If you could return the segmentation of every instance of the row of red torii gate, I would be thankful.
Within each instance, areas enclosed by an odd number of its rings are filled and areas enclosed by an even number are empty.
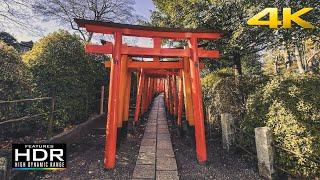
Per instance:
[[[198,44],[199,40],[215,40],[221,37],[221,33],[211,30],[189,29],[174,29],[122,24],[80,19],[75,19],[77,24],[91,33],[100,33],[113,35],[114,43],[108,42],[101,45],[86,45],[86,52],[98,54],[112,54],[112,60],[105,63],[106,68],[111,68],[110,73],[110,77],[106,134],[106,138],[104,164],[107,169],[115,168],[117,129],[122,127],[123,122],[128,121],[129,117],[129,107],[131,83],[131,71],[139,72],[138,88],[136,98],[136,105],[134,117],[134,122],[138,122],[140,115],[146,112],[152,100],[154,94],[164,92],[166,109],[176,120],[178,125],[181,125],[182,113],[185,112],[185,116],[189,125],[195,127],[195,134],[197,158],[200,163],[204,163],[207,159],[204,120],[201,86],[200,81],[200,70],[203,65],[199,62],[199,58],[219,58],[219,52],[215,50],[207,50],[200,48]],[[152,38],[153,42],[153,48],[134,47],[123,44],[123,36],[143,37]],[[183,48],[162,48],[161,42],[168,39],[179,40],[185,40],[189,44]],[[135,60],[134,57],[152,58],[152,61]],[[165,58],[174,58],[174,61],[169,61]]]

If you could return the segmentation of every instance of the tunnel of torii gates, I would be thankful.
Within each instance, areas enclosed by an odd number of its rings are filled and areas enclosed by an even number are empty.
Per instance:
[[[134,122],[137,123],[141,114],[145,113],[150,105],[155,94],[164,92],[166,110],[171,116],[175,117],[177,125],[181,125],[182,116],[183,110],[187,121],[190,126],[194,126],[195,132],[196,150],[199,163],[204,163],[207,159],[203,108],[201,87],[200,80],[200,71],[203,64],[199,63],[199,58],[219,58],[219,52],[215,50],[206,50],[199,47],[198,40],[216,40],[222,36],[222,33],[210,30],[190,29],[177,29],[161,28],[96,21],[80,19],[75,19],[75,22],[82,28],[91,33],[113,34],[114,42],[107,42],[102,45],[86,45],[85,49],[87,53],[102,54],[111,54],[113,59],[105,62],[105,68],[111,68],[110,75],[109,94],[107,112],[106,138],[104,162],[105,168],[110,169],[115,168],[117,132],[117,129],[122,127],[123,122],[128,121],[129,115],[129,108],[131,81],[131,72],[137,72],[139,77],[134,118]],[[144,37],[153,39],[153,48],[133,47],[123,44],[123,36]],[[188,46],[181,48],[161,48],[161,42],[166,39],[181,40],[188,40]],[[147,61],[135,60],[134,57],[143,57],[152,58],[152,61]],[[162,58],[178,58],[181,60],[175,61],[163,61]]]

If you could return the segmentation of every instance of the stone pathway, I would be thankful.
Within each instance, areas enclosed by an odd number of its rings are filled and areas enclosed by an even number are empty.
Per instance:
[[[173,150],[169,132],[165,113],[163,95],[159,95],[159,96],[155,98],[148,120],[143,139],[142,140],[139,153],[138,160],[137,160],[133,175],[133,179],[141,179],[178,180],[179,178],[177,169],[177,165]]]

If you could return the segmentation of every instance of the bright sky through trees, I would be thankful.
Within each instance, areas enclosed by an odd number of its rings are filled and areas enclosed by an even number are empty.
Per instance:
[[[19,41],[28,41],[32,40],[35,41],[37,40],[44,35],[45,35],[51,32],[56,31],[59,29],[64,29],[66,28],[52,21],[46,22],[43,21],[35,17],[31,17],[31,23],[42,29],[42,32],[29,32],[26,30],[22,30],[24,29],[17,30],[17,28],[18,24],[12,23],[11,24],[10,22],[10,26],[3,26],[0,30],[1,31],[5,31],[9,32],[14,35],[17,39]],[[155,9],[154,5],[152,1],[153,0],[135,0],[135,2],[136,2],[134,6],[135,12],[136,14],[141,16],[147,20],[150,18],[150,11]],[[7,6],[0,6],[0,13],[1,11],[2,10],[6,10]],[[22,20],[23,23],[26,20]],[[0,0],[1,3],[2,0]],[[28,24],[28,22],[25,23]]]

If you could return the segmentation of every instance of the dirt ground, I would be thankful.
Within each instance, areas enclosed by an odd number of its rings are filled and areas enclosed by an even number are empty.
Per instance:
[[[57,180],[55,179],[64,180],[71,180],[78,179],[76,180],[101,179],[131,179],[137,158],[145,126],[145,123],[143,123],[138,127],[136,129],[134,135],[122,139],[118,147],[116,158],[116,167],[112,170],[106,170],[103,164],[105,137],[105,129],[97,129],[93,130],[88,134],[83,136],[81,142],[84,143],[74,144],[67,148],[67,169],[62,171],[42,172],[33,172],[20,174],[14,179],[44,179]]]
[[[199,164],[196,158],[196,152],[195,147],[194,140],[186,135],[184,136],[180,136],[176,127],[171,125],[173,123],[168,123],[170,127],[171,138],[177,162],[179,175],[181,180],[190,180],[197,179],[195,180],[206,179],[229,180],[256,180],[260,179],[256,168],[251,160],[242,155],[238,153],[228,153],[222,149],[221,138],[216,138],[212,140],[207,140],[207,150],[208,160],[206,164],[202,165]]]

